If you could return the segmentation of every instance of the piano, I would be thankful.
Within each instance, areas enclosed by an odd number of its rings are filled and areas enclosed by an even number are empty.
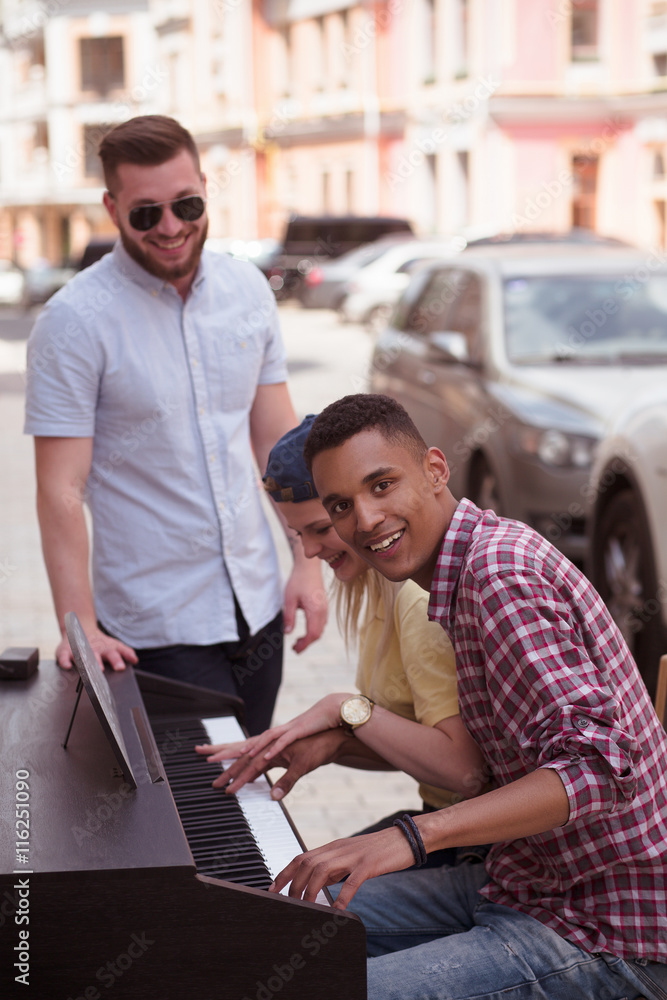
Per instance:
[[[56,1000],[134,1000],[361,1000],[366,997],[365,929],[356,915],[332,909],[327,892],[314,904],[266,892],[273,877],[304,847],[282,804],[270,801],[268,781],[253,784],[235,798],[210,787],[219,767],[194,754],[195,743],[241,737],[237,699],[128,668],[123,672],[105,671],[135,786],[127,779],[89,698],[83,692],[65,750],[63,746],[76,698],[77,674],[44,660],[32,678],[4,682],[0,691],[0,739],[3,765],[0,780],[0,996]]]

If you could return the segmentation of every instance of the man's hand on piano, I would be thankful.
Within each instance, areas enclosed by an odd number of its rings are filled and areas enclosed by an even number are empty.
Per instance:
[[[335,841],[316,849],[297,856],[275,879],[269,891],[279,892],[290,882],[288,895],[313,902],[323,887],[332,885],[347,877],[333,906],[344,911],[364,881],[379,875],[411,867],[414,863],[414,857],[408,842],[402,832],[396,826],[373,833]]]
[[[95,627],[84,631],[98,662],[103,669],[105,661],[116,671],[124,670],[127,662],[135,665],[138,661],[137,653],[133,649],[121,641],[105,634]],[[66,634],[65,634],[56,648],[55,655],[56,662],[62,669],[71,669],[73,665],[72,652]]]
[[[283,767],[288,770],[274,783],[270,796],[275,800],[284,798],[300,778],[321,766],[336,760],[342,745],[349,739],[342,729],[336,728],[298,740],[286,747],[282,752],[268,760],[261,756],[252,757],[248,754],[244,754],[234,761],[213,783],[213,787],[224,787],[227,793],[233,794],[239,791],[246,783],[254,781],[257,777],[274,767]],[[196,748],[199,753],[207,753],[215,751],[206,759],[210,762],[228,759],[232,756],[230,747],[222,748],[204,745]]]

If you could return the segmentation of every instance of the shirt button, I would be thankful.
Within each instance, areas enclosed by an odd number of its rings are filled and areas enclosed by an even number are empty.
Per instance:
[[[194,358],[192,360],[192,365],[196,367],[198,364],[198,359]]]
[[[242,349],[245,349],[246,347],[247,346],[245,341],[242,341],[240,345]]]
[[[152,297],[157,297],[158,293],[158,290],[154,289],[151,292]]]
[[[225,508],[225,503],[221,501],[218,505],[220,510],[223,511]]]
[[[203,416],[205,412],[205,411],[204,407],[200,407],[199,410],[199,414]]]
[[[581,716],[577,716],[575,720],[575,724],[579,729],[584,729],[588,726],[588,721],[585,717]]]
[[[215,462],[215,455],[210,455],[209,457],[209,461],[211,464]]]

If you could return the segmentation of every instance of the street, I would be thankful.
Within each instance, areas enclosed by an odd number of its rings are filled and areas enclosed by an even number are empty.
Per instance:
[[[0,310],[0,463],[0,507],[4,519],[0,538],[0,651],[11,646],[38,646],[43,659],[52,658],[58,636],[47,577],[43,564],[35,508],[35,486],[32,440],[22,434],[25,360],[25,342],[36,314],[25,314],[15,310]],[[333,313],[323,310],[306,310],[286,303],[280,307],[281,323],[289,361],[291,393],[299,418],[319,410],[338,397],[363,390],[373,341],[361,326],[341,324]],[[414,782],[402,774],[363,772],[331,765],[301,780],[285,802],[308,848],[353,832],[397,808],[417,809],[421,806]],[[323,638],[298,656],[286,645],[284,677],[274,721],[282,723],[332,690],[354,690],[354,650],[348,656],[332,615]],[[290,565],[287,544],[276,525],[276,538],[284,572]],[[298,622],[294,637],[301,633]]]

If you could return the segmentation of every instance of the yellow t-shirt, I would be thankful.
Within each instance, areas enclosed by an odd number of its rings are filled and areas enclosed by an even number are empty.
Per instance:
[[[429,621],[427,615],[429,595],[416,584],[408,579],[398,591],[394,608],[394,627],[380,662],[376,663],[376,651],[381,643],[386,608],[380,599],[375,607],[369,607],[359,637],[359,659],[356,682],[360,691],[379,705],[402,717],[432,726],[444,719],[458,713],[455,657],[449,638],[438,623]],[[423,801],[439,809],[461,799],[461,795],[421,783],[419,788]]]

